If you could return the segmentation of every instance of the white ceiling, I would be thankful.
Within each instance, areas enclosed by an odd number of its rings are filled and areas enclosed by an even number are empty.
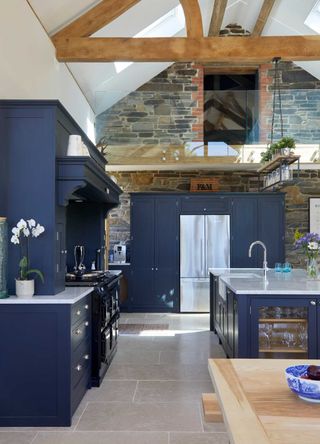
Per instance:
[[[172,63],[135,63],[118,74],[113,63],[69,63],[69,67],[96,114],[101,113],[129,93],[135,90],[166,68]],[[133,36],[161,17],[179,4],[179,0],[142,0],[113,22],[95,34],[100,36],[129,37]],[[316,34],[304,24],[305,19],[317,0],[277,0],[272,11],[264,30],[263,35],[283,35]],[[53,1],[33,0],[28,0],[50,36],[99,2],[91,0],[57,0]],[[240,24],[246,29],[252,31],[260,10],[263,0],[229,0],[223,22],[223,27],[232,22]],[[205,33],[207,34],[210,22],[214,0],[199,0]],[[304,62],[299,65],[320,79],[320,62]],[[185,30],[175,35],[185,35]]]

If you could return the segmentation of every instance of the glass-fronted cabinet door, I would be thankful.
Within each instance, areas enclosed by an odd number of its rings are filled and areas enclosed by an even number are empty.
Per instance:
[[[281,296],[276,298],[253,298],[251,301],[251,356],[262,358],[276,358],[280,359],[293,358],[301,359],[308,358],[316,358],[317,354],[317,308],[318,300],[315,298],[286,298]]]

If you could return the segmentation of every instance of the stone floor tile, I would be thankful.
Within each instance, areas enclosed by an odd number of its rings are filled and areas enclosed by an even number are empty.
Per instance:
[[[88,390],[84,398],[84,402],[132,402],[134,393],[136,389],[137,383],[136,381],[124,381],[104,380],[101,386],[97,388],[93,388],[90,390]]]
[[[139,381],[134,398],[134,402],[195,402],[200,404],[202,393],[212,392],[213,389],[211,381],[148,381]]]
[[[198,431],[202,431],[202,426],[199,411],[199,406],[195,403],[139,403],[89,403],[76,428],[76,431]]]
[[[169,444],[229,444],[229,440],[226,433],[169,433]]]
[[[36,432],[20,431],[0,431],[0,444],[30,444],[36,435]]]
[[[160,352],[151,350],[138,350],[136,349],[132,350],[122,349],[119,347],[115,356],[113,362],[117,364],[129,364],[133,363],[144,364],[159,364],[159,356]]]
[[[167,365],[169,364],[157,365],[143,365],[131,364],[127,365],[114,363],[110,368],[106,376],[107,379],[140,380],[187,380],[192,381],[196,380],[201,381],[210,380],[207,364],[195,364],[191,365],[185,364]]]
[[[168,433],[162,432],[39,432],[35,440],[32,444],[152,444],[168,444]]]

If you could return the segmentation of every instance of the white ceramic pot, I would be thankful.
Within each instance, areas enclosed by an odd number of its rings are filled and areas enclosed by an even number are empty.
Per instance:
[[[82,141],[81,136],[77,135],[70,135],[69,138],[69,140],[67,152],[67,156],[82,156],[83,150],[82,145]]]
[[[16,279],[16,296],[22,298],[28,298],[33,296],[34,294],[34,280],[20,280]]]

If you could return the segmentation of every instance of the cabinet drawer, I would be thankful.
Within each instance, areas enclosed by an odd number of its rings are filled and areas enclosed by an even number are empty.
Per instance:
[[[73,387],[71,394],[71,411],[72,415],[73,415],[80,403],[86,392],[91,386],[90,382],[91,380],[91,376],[89,372],[88,372],[84,374],[83,374],[77,385]]]
[[[230,199],[221,197],[217,198],[210,198],[193,197],[189,198],[182,198],[181,203],[181,213],[196,214],[221,214],[228,213],[230,209]]]
[[[85,318],[87,318],[88,314],[91,313],[91,294],[86,297],[80,300],[79,302],[72,306],[71,313],[71,324],[73,325],[79,321]]]
[[[88,313],[87,318],[85,318],[77,324],[76,324],[72,326],[71,337],[71,343],[72,351],[75,351],[76,349],[87,336],[90,336],[91,328],[91,318]]]
[[[90,374],[91,362],[90,349],[91,351],[90,343],[89,341],[85,341],[79,348],[77,352],[73,355],[72,362],[71,376],[72,386],[73,389],[76,386],[82,377],[88,374]]]

